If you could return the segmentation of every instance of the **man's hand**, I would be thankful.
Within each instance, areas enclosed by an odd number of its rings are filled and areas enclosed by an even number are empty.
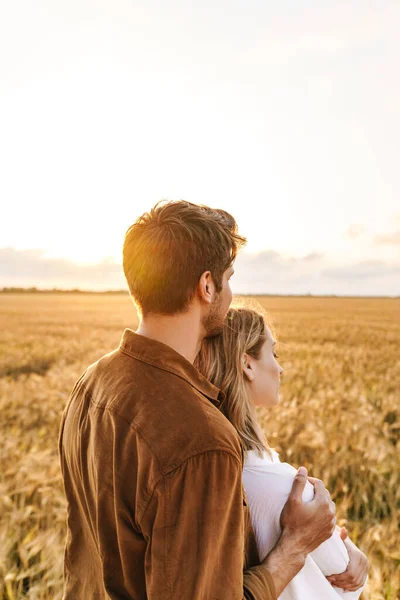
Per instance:
[[[343,573],[336,575],[328,576],[327,578],[330,583],[335,586],[341,588],[345,591],[356,591],[365,584],[366,579],[370,565],[368,559],[364,553],[358,549],[356,545],[347,537],[341,534],[342,539],[348,551],[350,562],[346,571]]]
[[[307,476],[307,471],[304,467],[300,467],[294,481],[291,493],[285,506],[282,511],[280,520],[283,531],[288,531],[306,556],[331,536],[335,529],[336,521],[335,515],[336,511],[335,503],[331,499],[330,494],[321,480]],[[302,495],[307,479],[314,485],[315,491],[314,499],[310,502],[304,503],[302,499]]]

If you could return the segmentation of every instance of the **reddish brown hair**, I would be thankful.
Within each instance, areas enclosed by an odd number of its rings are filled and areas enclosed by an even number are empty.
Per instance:
[[[160,201],[150,211],[143,214],[126,232],[123,247],[123,268],[131,296],[143,316],[150,313],[171,314],[184,311],[190,304],[202,273],[210,270],[218,293],[222,288],[222,276],[235,259],[239,248],[246,243],[246,239],[238,234],[237,225],[233,217],[226,211],[180,200],[178,201]]]

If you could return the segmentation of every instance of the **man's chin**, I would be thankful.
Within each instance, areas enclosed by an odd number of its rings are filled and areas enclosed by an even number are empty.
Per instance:
[[[216,337],[222,333],[224,326],[224,324],[219,325],[221,326],[216,326],[206,332],[205,338],[211,338]]]

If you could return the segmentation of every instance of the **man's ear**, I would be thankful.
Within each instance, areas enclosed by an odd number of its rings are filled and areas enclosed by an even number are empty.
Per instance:
[[[245,378],[250,382],[254,381],[254,376],[253,361],[252,357],[245,353],[244,353],[242,357],[242,368]]]
[[[216,289],[212,276],[210,271],[205,271],[201,276],[199,280],[198,287],[198,292],[202,300],[210,304],[213,302],[214,297]]]

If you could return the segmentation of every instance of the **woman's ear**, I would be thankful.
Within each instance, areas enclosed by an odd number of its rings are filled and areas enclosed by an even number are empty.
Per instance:
[[[245,353],[244,353],[242,357],[242,369],[245,376],[250,383],[254,380],[254,375],[253,362],[252,357],[251,357]]]

